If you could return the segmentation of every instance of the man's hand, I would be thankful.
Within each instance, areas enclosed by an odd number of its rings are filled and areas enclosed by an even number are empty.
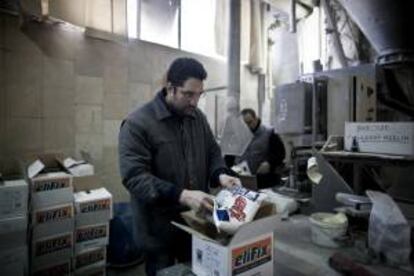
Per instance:
[[[256,172],[258,174],[266,174],[270,172],[270,166],[269,162],[265,161],[261,163],[258,168]]]
[[[237,185],[237,186],[241,186],[241,182],[239,178],[234,177],[224,174],[220,174],[219,179],[221,185],[226,188],[230,188]]]
[[[214,203],[213,201],[214,197],[213,196],[198,190],[188,190],[184,189],[181,194],[180,197],[179,202],[182,204],[187,206],[196,212],[205,209],[206,209],[212,212]]]

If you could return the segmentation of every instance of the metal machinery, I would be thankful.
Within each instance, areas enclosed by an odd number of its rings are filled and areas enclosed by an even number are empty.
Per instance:
[[[375,65],[365,65],[346,69],[327,71],[302,76],[299,82],[280,86],[275,89],[275,110],[273,120],[276,132],[283,136],[284,140],[288,143],[291,154],[291,170],[297,179],[289,181],[289,188],[299,190],[299,186],[306,190],[303,177],[306,173],[306,161],[316,148],[320,148],[330,135],[344,135],[344,125],[346,121],[376,121],[378,108],[377,103],[377,69]]]
[[[414,41],[411,31],[412,11],[414,7],[414,2],[401,0],[396,1],[378,0],[341,0],[339,1],[370,42],[378,54],[376,63],[367,65],[317,73],[302,76],[300,82],[279,87],[275,90],[275,115],[273,120],[276,130],[293,149],[304,146],[313,148],[321,141],[332,135],[343,135],[345,121],[412,121],[414,117]],[[414,203],[414,190],[408,182],[413,181],[410,172],[413,162],[371,159],[347,159],[342,157],[324,163],[322,167],[329,171],[331,187],[336,187],[332,192],[348,192],[363,193],[365,189],[374,187],[386,191],[397,200]],[[321,189],[312,194],[324,194],[325,204],[319,205],[319,210],[328,210],[335,206],[335,199],[325,197],[330,191]],[[333,170],[333,165],[338,172],[344,169],[347,173],[339,175]],[[294,159],[291,163],[294,170],[297,163]],[[391,186],[383,186],[388,182]],[[290,186],[296,181],[290,181]],[[326,158],[317,156],[321,160]],[[351,186],[346,188],[347,183]]]

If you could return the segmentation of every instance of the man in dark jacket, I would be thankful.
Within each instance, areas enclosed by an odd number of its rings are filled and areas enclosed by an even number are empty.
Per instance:
[[[156,271],[173,264],[177,260],[181,262],[189,261],[191,256],[191,236],[171,225],[171,221],[183,222],[179,214],[186,209],[212,208],[207,192],[211,186],[220,185],[227,187],[240,184],[239,179],[229,176],[218,145],[215,140],[205,116],[197,107],[198,100],[203,93],[203,82],[208,75],[200,62],[190,58],[179,58],[172,63],[167,73],[167,84],[155,97],[152,101],[128,115],[122,124],[119,136],[119,155],[120,169],[123,185],[130,191],[135,224],[135,238],[137,243],[146,252],[146,275],[155,275]]]
[[[246,161],[251,173],[252,174],[257,176],[257,183],[260,188],[265,188],[279,184],[280,180],[280,175],[275,173],[275,169],[282,167],[285,156],[285,147],[280,137],[273,130],[262,125],[260,118],[258,117],[253,109],[247,108],[241,111],[240,113],[244,121],[254,135],[252,140],[245,151],[241,156],[226,156],[226,163],[230,166]]]

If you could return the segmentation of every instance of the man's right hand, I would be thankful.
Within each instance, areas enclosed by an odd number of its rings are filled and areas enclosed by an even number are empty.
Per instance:
[[[179,199],[180,203],[187,206],[193,210],[198,211],[202,210],[203,208],[212,211],[213,209],[214,202],[213,201],[214,197],[213,196],[201,191],[197,190],[188,190],[184,189],[181,194]]]

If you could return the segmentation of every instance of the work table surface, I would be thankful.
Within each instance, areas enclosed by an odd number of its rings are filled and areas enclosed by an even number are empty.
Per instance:
[[[275,231],[274,240],[275,253],[274,255],[275,263],[274,270],[276,275],[284,276],[297,275],[341,275],[329,267],[328,260],[335,252],[344,252],[351,251],[352,248],[348,247],[334,249],[321,247],[314,244],[311,240],[311,231],[309,217],[304,215],[295,215],[286,220],[279,220]],[[391,275],[395,276],[404,275],[413,275],[413,271],[407,272],[383,266],[375,265],[371,266],[364,266],[376,275]]]

